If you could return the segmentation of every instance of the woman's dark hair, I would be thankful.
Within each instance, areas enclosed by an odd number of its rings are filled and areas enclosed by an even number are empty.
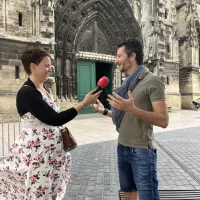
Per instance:
[[[133,39],[129,40],[118,45],[117,47],[120,48],[124,46],[124,47],[125,52],[129,58],[134,52],[136,54],[136,58],[137,64],[142,65],[143,63],[143,56],[144,58],[143,50],[143,46],[141,42],[137,39]]]
[[[25,50],[22,54],[22,60],[21,58],[24,68],[24,69],[29,76],[31,74],[30,65],[32,63],[36,64],[37,65],[41,62],[43,58],[47,56],[51,59],[51,58],[50,54],[46,51],[42,49],[36,48],[38,49],[29,49]]]

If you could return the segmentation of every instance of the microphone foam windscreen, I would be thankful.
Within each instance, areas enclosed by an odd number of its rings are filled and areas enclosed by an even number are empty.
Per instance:
[[[105,76],[104,76],[98,81],[97,85],[103,89],[104,88],[108,85],[109,81],[109,79]]]

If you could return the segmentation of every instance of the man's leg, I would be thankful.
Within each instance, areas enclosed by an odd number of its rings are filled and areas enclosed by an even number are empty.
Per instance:
[[[137,199],[138,193],[136,192],[124,192],[124,194],[125,200],[138,200],[138,197]]]
[[[128,161],[128,156],[130,149],[130,148],[125,147],[119,144],[118,145],[117,151],[118,155],[118,164],[119,178],[121,191],[123,191],[125,196],[125,200],[137,200],[137,193],[136,186],[135,184],[133,175],[132,170],[131,164]]]
[[[159,200],[158,186],[157,171],[157,157],[156,150],[154,149],[134,149],[133,147],[132,151],[133,155],[132,160],[132,168],[136,185],[138,191],[139,199],[142,200]]]

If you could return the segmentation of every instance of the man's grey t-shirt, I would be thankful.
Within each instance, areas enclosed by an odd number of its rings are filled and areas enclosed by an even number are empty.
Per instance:
[[[121,124],[119,129],[119,133],[118,142],[122,145],[126,146],[127,147],[140,148],[144,148],[153,147],[153,126],[141,120],[132,114],[127,112],[126,112],[121,122]],[[153,111],[152,102],[165,100],[165,92],[164,85],[160,78],[154,75],[146,69],[141,73],[141,74],[139,78],[138,83],[132,92],[132,94],[134,101],[135,106],[143,110],[152,112]]]

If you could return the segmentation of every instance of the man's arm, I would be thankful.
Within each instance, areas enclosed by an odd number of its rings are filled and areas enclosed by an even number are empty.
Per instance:
[[[108,114],[106,116],[113,118],[112,117],[112,111],[110,110],[108,110]]]
[[[168,112],[165,99],[165,94],[164,85],[158,77],[153,77],[148,84],[146,92],[148,93],[150,100],[152,103],[153,111],[146,111],[139,108],[134,104],[134,101],[132,95],[130,91],[128,93],[129,98],[128,99],[124,99],[114,92],[113,91],[113,96],[109,95],[107,96],[109,97],[108,101],[110,105],[115,107],[120,110],[131,113],[140,119],[147,123],[165,128],[168,126],[168,120],[169,122],[168,116]]]
[[[104,107],[97,107],[95,111],[97,111],[99,113],[103,114],[105,109]],[[111,117],[112,119],[112,111],[110,110],[108,110],[108,112],[105,116]],[[95,107],[93,106],[92,106],[93,108]]]
[[[152,125],[155,125],[160,127],[165,128],[168,126],[168,122],[169,120],[167,108],[166,103],[166,101],[154,101],[156,102],[152,102],[152,104],[154,111],[152,112],[145,111],[134,106],[132,108],[129,112],[133,114],[143,121]]]
[[[95,111],[102,114],[105,112],[106,108],[105,109],[103,105],[100,101],[100,100],[97,99],[97,100],[96,104],[92,104],[90,105],[94,110]],[[108,113],[104,116],[112,117],[112,111],[110,110],[108,110]]]

